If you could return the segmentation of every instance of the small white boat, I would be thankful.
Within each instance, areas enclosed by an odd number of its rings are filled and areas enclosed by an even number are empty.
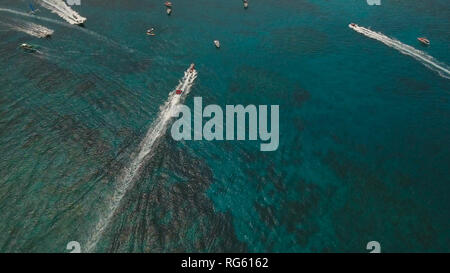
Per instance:
[[[249,8],[248,7],[248,0],[244,0],[243,3],[245,4],[243,4],[245,9]]]
[[[86,26],[84,25],[87,20],[88,19],[81,16],[73,15],[73,16],[75,20],[75,22],[73,24],[77,25],[81,27],[82,27]]]
[[[171,8],[167,8],[166,12],[168,16],[169,15],[170,15],[172,11],[172,9]]]
[[[24,49],[26,51],[31,52],[35,52],[37,51],[36,47],[29,44],[24,43],[20,45],[20,48]]]
[[[216,40],[214,40],[214,45],[215,43],[216,48],[220,48],[220,41]]]

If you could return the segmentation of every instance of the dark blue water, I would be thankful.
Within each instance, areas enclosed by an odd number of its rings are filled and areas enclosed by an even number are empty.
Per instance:
[[[263,0],[250,2],[250,8],[244,11],[241,1],[176,1],[172,15],[167,17],[162,1],[82,0],[82,5],[74,8],[87,19],[86,28],[72,27],[59,17],[42,8],[34,18],[10,11],[28,12],[26,1],[1,0],[0,7],[0,241],[0,252],[65,252],[68,241],[79,241],[83,249],[116,190],[119,173],[127,166],[166,101],[191,62],[197,63],[198,77],[186,101],[192,107],[194,96],[201,96],[204,104],[280,105],[280,146],[276,152],[261,152],[257,141],[174,141],[169,133],[161,135],[134,182],[129,188],[94,250],[101,252],[241,252],[366,252],[367,241],[379,241],[383,252],[449,251],[450,235],[450,175],[450,80],[423,62],[349,28],[348,23],[353,22],[400,41],[434,57],[434,61],[446,69],[450,63],[450,6],[447,0],[382,1],[382,6],[370,6],[364,1]],[[1,23],[32,22],[55,30],[52,39],[38,39]],[[40,46],[37,53],[31,55],[17,48],[22,42]],[[427,36],[433,44],[423,48],[415,38]],[[152,38],[144,34],[149,27],[155,27],[157,35]],[[221,40],[222,47],[218,50],[211,44],[214,39]]]

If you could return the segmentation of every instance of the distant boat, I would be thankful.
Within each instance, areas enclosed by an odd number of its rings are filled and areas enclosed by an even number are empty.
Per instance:
[[[21,48],[28,52],[36,52],[37,50],[35,46],[25,43],[24,43],[20,45],[20,49]]]
[[[248,7],[248,0],[243,0],[243,4],[245,9],[249,8]]]
[[[172,9],[171,8],[167,8],[166,12],[168,16],[169,15],[170,15],[172,11]]]
[[[215,43],[216,48],[220,48],[220,41],[216,40],[214,40],[214,45]]]
[[[420,38],[416,38],[423,44],[429,46],[430,44],[430,42],[427,38],[423,37],[418,37]]]
[[[164,5],[169,8],[173,7],[172,6],[172,3],[168,1],[167,2],[166,1]]]
[[[29,6],[30,10],[29,14],[33,15],[38,11],[40,10],[34,8],[32,4],[30,2]]]
[[[43,35],[44,38],[51,38],[51,35],[54,33],[52,32],[45,32]]]
[[[150,36],[155,36],[156,34],[154,32],[154,28],[151,28],[147,30],[146,34]]]
[[[73,16],[75,20],[75,23],[72,23],[81,27],[85,27],[84,23],[88,20],[87,19],[83,17],[79,16],[78,16],[74,14]]]

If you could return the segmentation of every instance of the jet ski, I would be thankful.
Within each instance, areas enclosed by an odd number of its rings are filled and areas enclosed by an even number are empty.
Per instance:
[[[426,38],[424,37],[421,37],[417,38],[418,40],[419,41],[424,45],[428,46],[430,45],[430,41]]]
[[[214,40],[214,45],[215,43],[216,48],[220,48],[220,41],[216,40]]]
[[[37,50],[35,46],[25,43],[24,43],[20,45],[20,49],[21,48],[28,52],[36,52]]]
[[[31,3],[29,4],[30,10],[28,13],[28,14],[32,15],[36,15],[34,14],[40,10],[38,9],[34,9],[33,5]]]
[[[146,34],[150,36],[155,36],[156,34],[154,32],[154,28],[151,28],[147,30]]]

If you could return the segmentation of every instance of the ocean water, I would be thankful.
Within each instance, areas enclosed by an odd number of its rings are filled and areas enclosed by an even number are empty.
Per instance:
[[[34,16],[27,15],[28,1],[0,0],[0,233],[0,252],[67,252],[66,245],[71,241],[79,242],[83,251],[116,252],[366,252],[367,241],[379,241],[383,252],[448,252],[450,244],[450,81],[445,71],[450,63],[450,3],[446,0],[382,0],[381,6],[368,6],[365,0],[332,1],[308,0],[251,0],[249,10],[244,10],[240,1],[199,0],[174,2],[173,14],[167,17],[162,0],[81,0],[81,6],[72,7],[88,20],[83,28],[70,25],[57,15],[43,8]],[[258,141],[174,141],[166,130],[157,130],[163,107],[188,67],[194,61],[199,73],[184,103],[191,107],[195,96],[203,97],[203,104],[280,105],[280,146],[275,152],[260,152]],[[440,69],[414,55],[403,54],[399,50],[348,28],[351,21],[401,42],[400,50],[407,44],[419,50]],[[121,177],[142,149],[149,134],[155,138],[130,183],[126,184]],[[22,31],[31,22],[55,31],[51,39],[40,39]],[[17,48],[22,42],[38,46],[38,52],[30,55]],[[429,37],[431,47],[423,47],[415,39],[421,36]],[[144,34],[149,27],[155,27],[157,35],[152,38]],[[222,47],[218,50],[211,44],[214,39],[221,40]],[[98,222],[106,222],[99,231]]]

